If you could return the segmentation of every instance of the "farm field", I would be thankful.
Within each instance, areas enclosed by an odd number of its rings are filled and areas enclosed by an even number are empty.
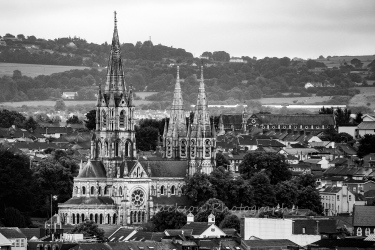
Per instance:
[[[135,92],[135,95],[138,96],[144,100],[146,97],[159,93],[157,92]]]
[[[373,110],[375,110],[375,87],[373,92],[361,93],[354,96],[350,99],[349,104],[351,106],[364,106],[368,107]],[[366,104],[370,104],[369,106]]]
[[[35,101],[15,102],[6,102],[0,103],[0,106],[20,107],[24,105],[31,106],[54,106],[56,102],[56,101],[47,100],[45,101]],[[66,106],[83,105],[87,104],[91,105],[95,107],[97,101],[95,100],[86,100],[78,101],[80,100],[74,101],[75,100],[69,101],[64,100]],[[135,100],[133,101],[136,107],[138,105],[150,103],[150,101],[140,100]]]
[[[375,87],[353,87],[353,89],[357,89],[361,91],[360,92],[361,94],[366,93],[371,93],[375,94]]]
[[[89,69],[89,67],[79,66],[71,66],[49,65],[29,64],[7,63],[0,63],[0,77],[6,75],[13,75],[13,71],[16,70],[20,70],[22,74],[23,75],[31,77],[35,77],[39,75],[50,75],[54,73],[57,73],[67,71],[74,69]]]
[[[368,55],[364,56],[335,56],[331,57],[328,61],[327,58],[323,59],[312,59],[315,60],[318,62],[322,62],[328,67],[338,67],[345,62],[349,64],[350,64],[350,61],[355,58],[359,59],[363,64],[363,68],[366,68],[369,63],[375,59],[375,55]]]
[[[262,98],[259,100],[261,103],[262,104],[297,104],[293,102],[296,101],[297,101],[297,103],[309,104],[313,104],[330,100],[331,98],[331,96],[322,96],[317,97],[298,97],[278,98]]]

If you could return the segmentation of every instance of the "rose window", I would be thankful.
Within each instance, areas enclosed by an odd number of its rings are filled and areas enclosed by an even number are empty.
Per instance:
[[[144,202],[144,193],[143,191],[138,189],[139,190],[135,190],[132,194],[132,201],[133,205],[137,206],[141,206]]]

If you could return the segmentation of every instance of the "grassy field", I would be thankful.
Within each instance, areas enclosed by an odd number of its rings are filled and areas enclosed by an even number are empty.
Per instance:
[[[45,101],[35,101],[15,102],[6,102],[0,103],[0,106],[20,107],[24,105],[31,106],[54,106],[56,102],[55,101],[47,100]],[[76,100],[78,101],[65,101],[66,106],[83,105],[88,104],[93,106],[93,108],[96,104],[96,101],[94,100],[86,100],[80,101]],[[136,107],[138,105],[150,103],[150,101],[140,100],[135,100],[133,101]]]
[[[375,94],[375,87],[353,87],[353,89],[357,89],[360,90],[361,94],[366,93],[370,93]]]
[[[329,96],[325,96],[321,97],[298,97],[278,98],[263,98],[259,100],[262,104],[294,104],[298,103],[301,104],[301,103],[306,104],[313,104],[321,102],[327,101],[332,98]],[[294,101],[298,101],[295,103],[294,102]]]
[[[27,64],[9,63],[0,63],[0,77],[4,75],[13,75],[13,71],[16,70],[20,70],[24,76],[34,77],[40,75],[50,75],[50,74],[62,72],[67,71],[74,69],[83,69],[88,68],[90,67],[76,66],[71,66],[49,65]]]
[[[375,55],[369,55],[365,56],[336,56],[329,58],[329,61],[327,58],[323,59],[314,59],[319,62],[323,62],[327,67],[338,67],[345,62],[349,64],[350,64],[350,61],[355,58],[359,59],[363,64],[363,68],[364,68],[375,59]]]
[[[146,97],[159,93],[157,92],[135,92],[136,96],[138,96],[143,99],[147,98]]]

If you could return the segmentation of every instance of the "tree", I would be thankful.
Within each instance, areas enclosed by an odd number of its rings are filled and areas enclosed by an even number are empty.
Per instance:
[[[13,71],[13,75],[12,79],[15,80],[20,80],[22,78],[22,74],[21,71],[17,70],[15,70]]]
[[[222,51],[214,51],[212,57],[214,61],[216,61],[229,62],[230,58],[230,54],[226,53],[228,52]]]
[[[99,228],[97,224],[94,221],[86,220],[85,221],[77,225],[72,229],[71,233],[78,233],[82,234],[86,237],[96,237],[99,241],[103,241],[104,239],[104,230]]]
[[[158,139],[158,134],[159,130],[157,128],[151,127],[142,127],[138,128],[137,125],[135,129],[136,134],[137,148],[142,151],[155,150],[159,137]]]
[[[198,204],[202,204],[206,201],[212,197],[216,197],[216,191],[215,189],[210,182],[208,174],[196,172],[193,176],[187,178],[185,187],[185,191],[188,196]]]
[[[70,117],[69,117],[66,122],[68,124],[82,124],[82,121],[79,120],[78,116],[74,115]]]
[[[9,207],[5,209],[4,220],[4,225],[7,227],[16,227],[23,228],[27,227],[31,225],[30,221],[28,221],[22,213],[17,209],[12,207]]]
[[[66,108],[65,102],[61,99],[59,100],[57,100],[54,107],[56,111],[64,111]]]
[[[35,119],[31,116],[27,118],[24,123],[24,127],[28,130],[30,131],[34,131],[38,126],[38,123],[34,120]]]
[[[154,231],[158,232],[162,232],[166,230],[167,229],[179,229],[186,224],[186,217],[183,213],[175,211],[170,211],[172,212],[166,211],[160,211],[153,216],[151,220],[154,226]]]
[[[91,110],[84,116],[86,116],[85,125],[88,128],[86,129],[92,130],[96,129],[96,110],[94,109],[95,110]]]
[[[200,211],[199,211],[195,217],[195,221],[200,222],[207,222],[208,220],[208,216],[212,213],[215,217],[215,224],[218,225],[222,222],[227,215],[231,215],[230,214],[227,207],[221,200],[214,198],[210,198],[212,199],[207,200],[202,206]]]
[[[371,153],[375,153],[375,135],[366,134],[363,138],[361,138],[359,142],[360,144],[358,148],[358,152],[357,153],[358,157],[362,158],[368,154]]]
[[[232,228],[236,229],[237,232],[240,233],[240,219],[235,215],[231,214],[226,216],[225,217],[221,223],[220,223],[219,227],[223,229],[226,228]]]
[[[293,182],[289,181],[285,181],[283,182],[279,182],[279,183],[275,185],[275,190],[276,200],[279,205],[283,207],[293,208],[291,207],[296,204],[297,204],[298,191],[296,186],[295,186]]]
[[[323,212],[323,207],[321,203],[320,194],[319,196],[319,191],[314,188],[310,186],[308,186],[308,187],[300,189],[298,192],[297,204],[298,208],[306,209],[310,209],[318,214],[322,214]]]
[[[249,179],[256,173],[264,171],[268,176],[271,182],[271,184],[275,184],[281,181],[289,180],[291,177],[291,173],[288,168],[288,164],[287,164],[283,155],[273,153],[257,152],[250,152],[245,155],[244,159],[239,166],[239,171],[241,175],[244,179]]]
[[[23,115],[15,111],[11,111],[4,109],[2,110],[0,110],[0,127],[4,128],[8,128],[12,126],[12,125],[16,125],[19,127],[23,127],[23,123],[26,119]]]
[[[33,193],[35,190],[35,180],[32,174],[30,167],[30,162],[29,158],[23,155],[17,155],[13,153],[9,150],[3,147],[0,147],[0,209],[0,215],[3,215],[6,207],[13,207],[23,212],[32,212],[33,210],[35,193]]]
[[[254,202],[257,207],[274,207],[276,204],[276,199],[274,191],[269,178],[265,173],[261,172],[257,173],[256,173],[251,177],[250,182],[251,185],[254,189]]]

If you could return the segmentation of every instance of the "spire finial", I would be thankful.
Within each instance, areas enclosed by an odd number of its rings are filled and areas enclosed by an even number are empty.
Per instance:
[[[117,13],[118,12],[114,11],[114,22],[116,29],[117,27],[117,16],[116,18]]]

